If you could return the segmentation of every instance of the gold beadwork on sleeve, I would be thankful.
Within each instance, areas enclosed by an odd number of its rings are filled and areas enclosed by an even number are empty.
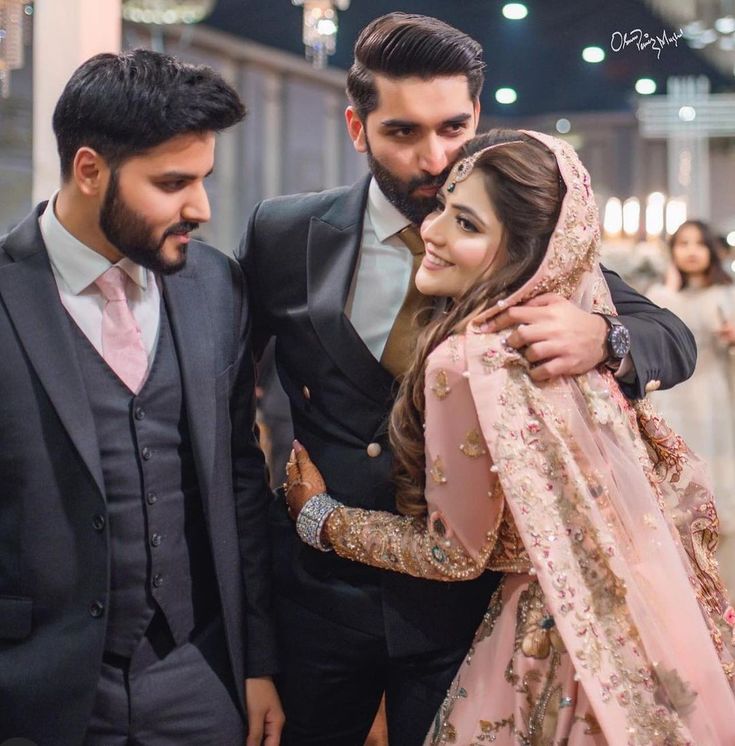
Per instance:
[[[442,369],[437,371],[434,377],[434,381],[430,388],[438,399],[443,400],[448,396],[451,390],[448,379],[448,373]]]
[[[467,433],[465,440],[459,447],[463,454],[470,458],[476,458],[487,454],[484,439],[476,428]]]
[[[458,541],[433,534],[428,530],[426,519],[402,516],[380,511],[370,511],[356,508],[340,507],[330,515],[325,528],[327,540],[340,556],[372,566],[404,573],[417,577],[444,581],[465,580],[477,577],[486,569],[487,560],[495,545],[498,526],[489,532],[485,545],[477,558],[473,558]]]
[[[432,467],[430,473],[432,480],[437,484],[447,484],[447,479],[445,475],[443,462],[440,456],[437,456],[432,463]]]

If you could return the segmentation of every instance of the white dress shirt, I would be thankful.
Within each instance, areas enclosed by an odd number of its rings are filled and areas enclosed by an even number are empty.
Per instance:
[[[368,197],[363,226],[362,241],[357,265],[347,302],[345,312],[351,323],[375,358],[380,360],[391,329],[406,295],[411,275],[413,260],[411,252],[396,234],[410,223],[409,219],[402,215],[381,191],[373,178],[369,186]]]
[[[40,230],[45,243],[62,303],[72,318],[98,352],[102,356],[102,322],[105,299],[94,281],[113,265],[110,261],[81,242],[67,231],[55,215],[55,194],[39,219]],[[160,314],[160,292],[154,273],[126,258],[116,263],[133,281],[127,285],[128,304],[139,328],[150,366],[157,342]]]

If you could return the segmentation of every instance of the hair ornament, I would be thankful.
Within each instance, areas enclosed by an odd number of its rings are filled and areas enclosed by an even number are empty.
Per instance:
[[[466,179],[472,172],[479,157],[488,151],[506,145],[525,142],[525,140],[511,140],[506,142],[496,143],[480,150],[475,153],[460,160],[453,167],[448,178],[447,192],[452,193],[455,188],[457,183]]]

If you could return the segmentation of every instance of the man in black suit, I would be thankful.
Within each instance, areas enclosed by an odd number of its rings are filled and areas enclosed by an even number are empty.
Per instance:
[[[476,133],[484,66],[479,45],[463,33],[435,19],[395,13],[373,21],[360,35],[348,79],[347,127],[358,151],[367,153],[371,176],[351,187],[268,200],[257,206],[242,245],[242,260],[251,294],[256,355],[271,336],[276,336],[276,365],[290,402],[295,433],[322,472],[332,496],[351,506],[395,511],[386,423],[396,386],[392,339],[415,265],[406,235],[433,209],[435,195],[463,143]],[[282,671],[277,682],[287,716],[284,743],[326,746],[361,746],[385,690],[390,744],[405,746],[420,744],[478,625],[498,578],[490,574],[466,583],[443,584],[380,571],[311,548],[299,540],[281,502],[271,506],[279,635],[282,646]],[[524,348],[539,378],[584,371],[604,363],[617,370],[630,396],[641,396],[647,388],[672,385],[691,374],[696,354],[691,335],[675,317],[639,296],[612,272],[605,272],[623,325],[583,312],[559,297],[547,296],[499,321],[509,326],[522,322],[508,341]]]
[[[213,170],[215,133],[240,121],[246,112],[235,91],[211,69],[181,64],[168,56],[138,50],[94,57],[74,72],[57,105],[53,120],[63,172],[61,189],[0,241],[0,695],[0,743],[18,736],[42,746],[217,744],[247,746],[278,743],[283,716],[271,677],[275,670],[268,578],[269,558],[265,512],[269,496],[261,456],[252,432],[253,384],[247,301],[240,267],[213,248],[188,238],[211,215],[203,180]]]

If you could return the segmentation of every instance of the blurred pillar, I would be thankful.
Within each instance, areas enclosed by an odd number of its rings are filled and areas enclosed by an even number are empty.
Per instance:
[[[57,189],[59,182],[59,163],[51,124],[53,111],[61,91],[75,69],[84,61],[99,52],[120,52],[122,31],[121,0],[35,0],[34,21],[33,140],[33,203],[46,199]]]

